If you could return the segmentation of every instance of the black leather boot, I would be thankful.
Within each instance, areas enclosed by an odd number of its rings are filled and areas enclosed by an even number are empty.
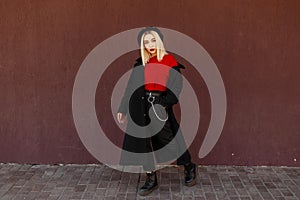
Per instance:
[[[196,165],[193,163],[189,163],[188,165],[184,165],[184,169],[185,181],[185,185],[190,187],[196,184]]]
[[[148,195],[149,194],[153,191],[158,188],[156,172],[150,172],[152,173],[147,173],[147,175],[145,183],[139,190],[139,195],[144,196]]]

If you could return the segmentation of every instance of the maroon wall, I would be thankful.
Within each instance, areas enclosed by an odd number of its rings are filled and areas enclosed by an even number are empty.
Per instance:
[[[75,76],[81,64],[90,51],[108,37],[129,29],[152,25],[176,30],[192,37],[204,47],[217,64],[225,85],[227,97],[227,116],[222,134],[214,149],[203,159],[198,159],[198,152],[208,127],[211,113],[209,93],[202,78],[192,66],[183,73],[194,87],[199,99],[201,111],[200,127],[197,136],[190,149],[194,160],[201,164],[260,165],[278,165],[299,166],[300,154],[300,78],[299,58],[300,46],[300,3],[296,0],[261,0],[199,1],[195,0],[163,1],[154,0],[150,1],[131,0],[75,1],[43,1],[35,0],[31,1],[1,0],[0,5],[0,121],[0,162],[35,163],[95,163],[99,162],[85,149],[78,136],[73,120],[72,111],[72,92]],[[132,67],[133,61],[138,55],[137,51],[122,56],[112,64],[99,84],[96,97],[96,106],[99,122],[105,124],[105,129],[112,133],[109,137],[120,145],[122,133],[116,126],[110,111],[106,109],[110,102],[110,94],[115,80]],[[189,62],[176,56],[187,66]]]

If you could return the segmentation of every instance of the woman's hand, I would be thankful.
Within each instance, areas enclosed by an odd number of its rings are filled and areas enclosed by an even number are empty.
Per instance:
[[[124,117],[123,113],[117,113],[117,119],[120,124],[123,124],[125,121],[125,115]]]

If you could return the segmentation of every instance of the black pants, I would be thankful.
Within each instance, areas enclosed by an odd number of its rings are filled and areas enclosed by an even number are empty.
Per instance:
[[[139,164],[143,165],[143,169],[146,171],[151,171],[155,169],[154,162],[154,156],[157,163],[161,163],[176,159],[177,161],[177,165],[182,165],[187,164],[191,162],[191,157],[189,152],[186,147],[183,136],[178,123],[174,115],[173,111],[171,107],[167,107],[165,111],[161,109],[165,108],[154,106],[155,110],[157,114],[161,119],[166,119],[166,112],[168,116],[168,120],[164,122],[158,119],[154,113],[153,108],[151,103],[146,100],[150,95],[145,95],[145,104],[146,111],[145,113],[146,125],[149,125],[146,130],[147,134],[150,136],[146,138],[139,138],[126,134],[124,140],[123,145],[123,149],[130,152],[139,153],[146,153],[153,152],[153,154],[145,156],[144,158],[140,158],[135,159],[126,154],[122,152],[121,160],[121,164],[134,164],[131,162],[127,163],[128,160],[135,160],[135,164],[139,165]],[[155,100],[153,104],[157,103],[159,100],[159,96],[155,96]],[[153,113],[152,119],[150,119],[149,113]],[[163,127],[158,131],[153,131],[158,129],[156,127]]]

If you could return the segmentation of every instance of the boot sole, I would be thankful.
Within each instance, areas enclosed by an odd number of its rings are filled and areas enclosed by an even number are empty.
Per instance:
[[[158,188],[158,185],[157,185],[150,190],[143,192],[139,192],[137,193],[141,196],[145,196],[148,195]]]
[[[193,181],[189,183],[185,183],[185,186],[191,187],[195,185],[196,183],[196,179],[193,180]]]

